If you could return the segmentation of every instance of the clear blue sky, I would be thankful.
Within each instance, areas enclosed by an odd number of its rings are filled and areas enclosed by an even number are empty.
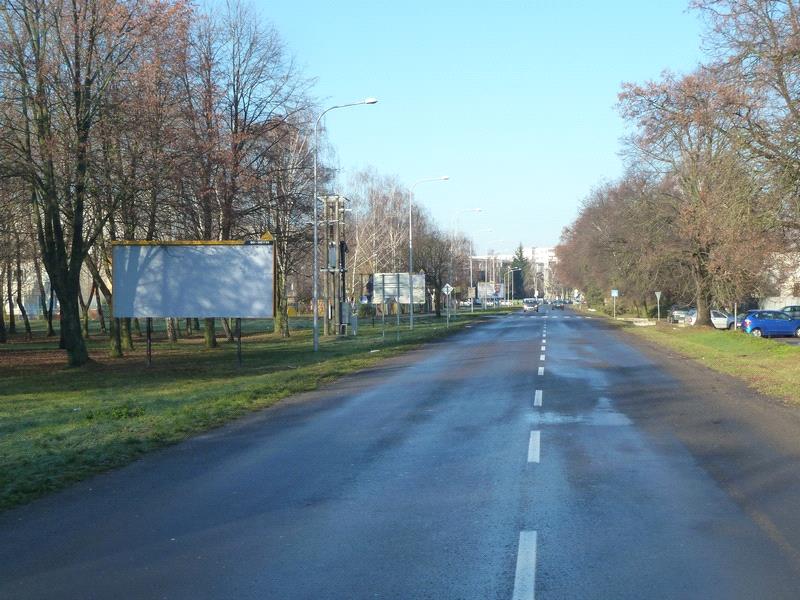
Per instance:
[[[654,79],[665,69],[686,73],[701,61],[701,23],[697,14],[686,10],[687,0],[470,1],[441,0],[392,2],[320,1],[296,0],[255,5],[275,26],[308,75],[319,78],[315,89],[324,106],[375,96],[379,104],[331,112],[327,118],[328,136],[338,155],[343,184],[350,172],[371,165],[381,173],[397,175],[407,185],[427,176],[450,175],[450,182],[419,185],[415,198],[447,229],[456,210],[479,206],[483,213],[460,215],[461,229],[472,235],[478,252],[509,250],[518,244],[543,246],[556,244],[562,228],[575,218],[580,201],[601,181],[621,175],[620,142],[626,128],[614,109],[621,82]]]

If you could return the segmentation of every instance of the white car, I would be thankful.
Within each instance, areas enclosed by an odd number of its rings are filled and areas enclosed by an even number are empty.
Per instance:
[[[734,317],[727,312],[715,309],[711,309],[710,315],[713,326],[718,329],[733,329],[734,325]],[[686,314],[685,323],[689,325],[694,325],[696,321],[697,313],[696,309],[692,309]]]

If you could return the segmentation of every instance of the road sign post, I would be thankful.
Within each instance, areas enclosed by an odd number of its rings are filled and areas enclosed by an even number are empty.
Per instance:
[[[446,327],[449,328],[450,314],[450,295],[454,289],[448,282],[442,287],[442,292],[446,295],[447,309],[447,316]]]
[[[611,292],[612,299],[613,305],[613,318],[616,319],[616,297],[617,299],[619,293],[617,289],[612,289]]]
[[[656,291],[655,293],[657,300],[657,321],[660,322],[660,303],[661,291]]]

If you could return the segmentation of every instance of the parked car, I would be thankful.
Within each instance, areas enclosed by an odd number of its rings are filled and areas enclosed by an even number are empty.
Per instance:
[[[790,306],[785,306],[780,310],[788,315],[792,318],[796,319],[800,318],[800,306],[794,305]]]
[[[795,336],[800,337],[800,319],[793,319],[782,311],[772,310],[754,310],[747,313],[742,322],[742,330],[746,333],[759,337],[780,336]]]
[[[734,316],[722,310],[715,309],[711,309],[710,314],[711,321],[714,327],[718,329],[734,329]],[[689,325],[694,325],[697,317],[697,310],[693,308],[688,311],[684,322]]]
[[[469,308],[472,304],[471,300],[467,299],[465,300],[460,300],[458,306],[460,307],[464,307]]]
[[[689,306],[685,306],[673,305],[670,309],[667,318],[667,322],[672,323],[684,323],[688,314],[692,310],[696,310]]]

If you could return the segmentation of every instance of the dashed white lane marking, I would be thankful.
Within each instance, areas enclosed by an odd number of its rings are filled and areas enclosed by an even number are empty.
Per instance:
[[[546,355],[542,354],[540,356],[540,361],[544,361],[545,360],[545,356]]]
[[[519,536],[518,553],[516,566],[514,587],[512,600],[534,600],[535,596],[535,587],[537,544],[537,531],[521,531]]]
[[[535,393],[534,402],[534,406],[541,407],[542,405],[542,400],[543,394],[542,390],[536,390]]]
[[[544,374],[544,367],[540,366],[538,369],[538,374],[539,376],[543,376]]]
[[[540,463],[540,431],[536,430],[535,431],[531,431],[530,435],[528,455],[528,463]]]
[[[546,346],[544,345],[541,346],[541,350],[543,353],[546,349]]]

